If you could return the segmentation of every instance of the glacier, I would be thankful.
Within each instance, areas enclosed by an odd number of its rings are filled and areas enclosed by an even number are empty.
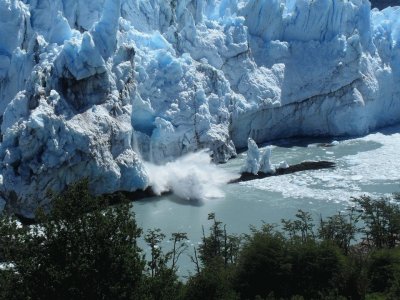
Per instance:
[[[383,10],[372,9],[369,0],[43,0],[0,0],[0,201],[9,209],[31,217],[36,207],[48,205],[47,191],[59,191],[69,184],[87,176],[95,193],[111,193],[117,191],[132,191],[149,187],[152,176],[146,162],[162,165],[186,154],[203,149],[210,149],[214,162],[224,162],[236,155],[236,151],[246,147],[249,137],[256,143],[295,136],[330,136],[363,135],[377,128],[400,122],[400,7],[389,7]]]

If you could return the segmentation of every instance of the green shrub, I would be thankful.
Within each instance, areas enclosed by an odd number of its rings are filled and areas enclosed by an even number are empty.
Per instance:
[[[290,259],[288,251],[288,246],[283,235],[273,230],[271,226],[266,225],[260,230],[253,229],[253,234],[247,237],[239,257],[235,285],[242,299],[253,299],[257,296],[266,297],[272,293],[280,297],[290,295],[290,283],[289,281],[291,269]]]
[[[144,262],[141,251],[137,245],[137,240],[141,233],[128,204],[112,207],[106,207],[106,198],[90,196],[86,181],[72,186],[59,196],[55,196],[53,200],[53,210],[48,214],[38,211],[37,218],[38,224],[30,227],[21,227],[14,219],[3,217],[0,228],[2,238],[3,254],[6,261],[13,263],[14,269],[6,274],[2,272],[3,281],[0,289],[4,299],[142,299],[140,292],[143,279]]]
[[[187,283],[185,290],[185,294],[184,299],[187,300],[236,300],[240,299],[234,289],[232,283],[232,273],[230,269],[226,269],[221,265],[215,265],[211,266],[208,266],[201,270],[201,272],[191,277]]]
[[[358,198],[353,198],[353,201],[358,205],[361,210],[361,218],[366,226],[361,230],[364,234],[363,239],[365,244],[372,248],[382,249],[385,248],[395,248],[400,242],[400,207],[398,203],[394,203],[393,201],[400,201],[396,198],[394,199],[386,198],[374,199],[368,196],[362,196]]]
[[[369,273],[370,283],[369,288],[370,292],[377,293],[384,293],[388,295],[399,297],[400,270],[400,249],[396,248],[397,249],[391,249],[379,250],[372,253],[370,260],[369,269]]]
[[[346,259],[337,246],[329,243],[310,242],[302,243],[292,244],[289,251],[291,268],[289,283],[289,289],[292,295],[301,295],[308,299],[320,299],[332,294],[337,297],[342,291],[344,286],[346,269]]]

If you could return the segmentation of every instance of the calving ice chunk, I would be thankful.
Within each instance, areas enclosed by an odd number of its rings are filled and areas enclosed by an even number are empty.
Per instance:
[[[183,199],[196,201],[200,201],[223,197],[221,186],[233,180],[237,175],[228,172],[218,167],[212,163],[209,153],[204,150],[186,155],[171,162],[161,165],[157,165],[147,162],[145,166],[150,179],[150,184],[157,195],[167,192],[172,192]]]
[[[217,0],[213,1],[203,0],[90,0],[0,0],[0,111],[1,119],[0,172],[3,179],[0,190],[8,208],[26,215],[32,214],[36,207],[47,203],[46,190],[60,191],[68,184],[89,176],[92,189],[97,193],[143,189],[155,182],[145,165],[149,162],[162,165],[188,153],[207,148],[211,150],[214,161],[223,162],[236,155],[236,148],[246,148],[248,137],[259,143],[273,139],[302,135],[314,136],[363,134],[375,128],[398,122],[400,113],[400,64],[399,31],[400,9],[393,6],[382,11],[372,10],[368,0]],[[270,152],[265,152],[250,171],[273,172],[269,160]]]

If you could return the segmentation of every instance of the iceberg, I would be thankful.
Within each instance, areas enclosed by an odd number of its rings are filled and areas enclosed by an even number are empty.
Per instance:
[[[284,169],[288,168],[289,166],[285,161],[276,166],[271,163],[272,147],[270,146],[266,147],[262,153],[253,139],[249,138],[248,140],[247,153],[245,164],[241,169],[241,173],[250,173],[254,175],[258,175],[259,173],[266,174],[274,174],[277,168]]]
[[[133,191],[148,187],[152,179],[145,166],[147,162],[163,165],[189,153],[210,148],[214,162],[224,162],[236,155],[236,151],[246,147],[249,137],[256,143],[263,143],[273,139],[297,136],[328,136],[361,135],[377,128],[399,122],[400,110],[400,7],[389,7],[383,10],[372,9],[368,0],[111,0],[0,0],[0,172],[1,176],[0,197],[6,201],[6,208],[27,216],[32,215],[36,207],[47,204],[46,191],[59,191],[72,182],[88,177],[94,193],[111,193],[117,191]],[[259,168],[271,172],[267,152]]]
[[[241,168],[241,173],[250,173],[256,175],[257,175],[260,169],[260,158],[261,160],[259,148],[255,142],[255,141],[250,138],[248,140],[248,147],[246,161],[245,165]]]
[[[272,149],[271,147],[267,147],[264,151],[260,161],[260,169],[259,171],[266,174],[271,174],[275,173],[276,169],[276,167],[272,164],[270,160],[272,153]],[[278,168],[282,168],[281,164]]]

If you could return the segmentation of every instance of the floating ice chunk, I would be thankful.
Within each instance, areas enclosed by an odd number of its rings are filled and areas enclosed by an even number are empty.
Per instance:
[[[241,173],[246,172],[251,173],[255,175],[259,173],[260,167],[260,152],[257,145],[253,139],[249,138],[248,139],[248,148],[246,162],[245,166],[241,169]]]
[[[260,170],[258,171],[268,174],[275,173],[275,167],[271,162],[270,160],[272,152],[272,148],[271,147],[267,147],[264,151],[260,161]]]
[[[285,161],[281,161],[278,166],[278,168],[282,169],[286,169],[289,168],[289,164]]]

